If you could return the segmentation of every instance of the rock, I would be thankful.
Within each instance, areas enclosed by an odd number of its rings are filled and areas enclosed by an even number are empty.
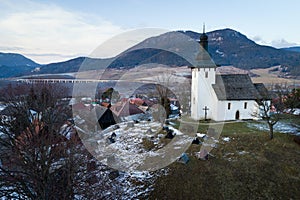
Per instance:
[[[118,125],[114,125],[113,129],[115,130],[120,128],[120,126]]]
[[[146,132],[146,134],[152,134],[152,131],[150,127]]]
[[[134,127],[134,123],[132,122],[128,122],[127,125],[128,128],[130,128]]]
[[[197,153],[198,160],[199,159],[204,160],[208,160],[208,153],[206,149],[201,149],[201,151]]]
[[[119,176],[119,171],[115,170],[111,172],[110,171],[109,175],[108,175],[111,180],[113,180]]]
[[[192,142],[192,144],[197,144],[197,145],[201,144],[201,142],[198,137],[195,137]]]
[[[113,139],[117,138],[116,137],[116,135],[114,131],[110,137]]]
[[[167,136],[166,134],[165,138],[172,139],[173,139],[175,135],[173,130],[169,129],[167,132]]]
[[[169,131],[169,127],[167,126],[163,126],[163,128],[162,129],[166,131]]]
[[[114,139],[110,137],[109,136],[108,141],[110,144],[115,143],[115,139]]]

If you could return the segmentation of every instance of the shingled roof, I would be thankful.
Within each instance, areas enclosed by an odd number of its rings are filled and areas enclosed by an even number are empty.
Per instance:
[[[193,67],[200,68],[215,68],[217,67],[213,60],[207,51],[202,48],[200,48],[200,50],[197,55],[195,60],[196,62],[194,63],[197,65]]]
[[[221,75],[216,75],[216,84],[213,85],[213,88],[219,100],[252,100],[261,99],[264,97],[260,94],[264,93],[261,91],[267,91],[263,84],[257,84],[257,87],[253,84],[248,74],[225,74]]]

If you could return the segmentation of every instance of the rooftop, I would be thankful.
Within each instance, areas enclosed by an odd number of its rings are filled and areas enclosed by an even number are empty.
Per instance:
[[[267,90],[263,84],[253,84],[248,74],[225,74],[221,75],[216,75],[216,84],[213,85],[213,88],[219,100],[254,100],[263,98],[266,95],[264,95]]]

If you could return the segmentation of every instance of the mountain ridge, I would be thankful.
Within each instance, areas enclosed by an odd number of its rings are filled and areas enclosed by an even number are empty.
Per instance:
[[[300,46],[294,46],[295,47],[280,48],[283,50],[292,51],[296,52],[300,52]]]
[[[40,64],[39,64],[28,58],[23,55],[15,53],[4,53],[0,52],[0,69],[1,73],[0,74],[0,78],[5,78],[15,76],[20,76],[29,72],[33,71],[35,68],[40,67]]]
[[[106,67],[120,69],[129,69],[142,64],[153,63],[158,63],[173,66],[180,66],[189,65],[190,63],[171,52],[160,49],[142,48],[149,46],[149,44],[162,44],[166,46],[170,46],[169,42],[177,42],[179,51],[186,51],[189,47],[191,52],[195,51],[196,46],[184,47],[180,46],[181,42],[186,43],[187,38],[191,38],[197,41],[200,37],[200,33],[189,31],[173,31],[154,37],[148,38],[114,58],[103,59],[83,57],[79,57],[62,62],[52,63],[41,65],[38,64],[34,66],[30,65],[26,67],[23,65],[24,69],[17,72],[12,73],[11,76],[16,76],[16,74],[25,75],[43,74],[50,73],[61,73],[76,72],[79,70],[92,70]],[[228,29],[224,29],[207,32],[209,45],[209,52],[215,63],[224,66],[231,65],[241,69],[247,70],[261,68],[267,68],[278,65],[284,66],[285,71],[281,73],[285,76],[294,77],[300,77],[300,52],[291,51],[284,49],[277,49],[273,47],[260,45],[251,40],[241,33],[232,29],[226,28]],[[187,36],[187,37],[178,37],[177,33],[181,33]],[[39,70],[33,70],[36,66]],[[5,76],[9,77],[9,73]]]

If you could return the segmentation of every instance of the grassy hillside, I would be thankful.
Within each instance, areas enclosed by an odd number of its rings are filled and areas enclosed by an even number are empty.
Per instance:
[[[181,163],[174,163],[169,166],[169,171],[168,175],[159,178],[155,185],[155,189],[151,194],[150,199],[299,199],[300,193],[300,146],[293,141],[293,136],[280,133],[276,133],[273,140],[268,140],[268,133],[264,131],[260,131],[248,128],[247,122],[225,124],[221,137],[230,137],[230,141],[226,142],[221,140],[217,147],[211,151],[212,156],[206,161],[198,160],[193,154],[201,149],[199,145],[192,145],[187,152],[191,160],[185,165]],[[204,131],[208,126],[200,125],[199,130]],[[299,118],[295,118],[294,122],[299,124]]]

